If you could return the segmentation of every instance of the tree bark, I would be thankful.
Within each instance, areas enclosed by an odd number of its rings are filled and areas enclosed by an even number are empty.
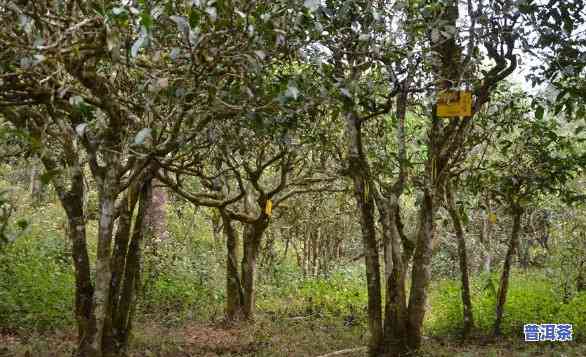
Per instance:
[[[265,218],[261,218],[255,222],[250,224],[246,224],[244,230],[244,252],[241,266],[242,274],[243,296],[243,309],[244,315],[247,320],[254,320],[255,308],[255,284],[257,260],[262,236],[268,225],[268,218],[264,214],[260,214]]]
[[[383,233],[384,250],[385,272],[385,297],[384,326],[383,335],[384,343],[383,352],[385,356],[399,356],[407,351],[406,335],[407,329],[407,312],[405,282],[406,284],[405,263],[403,256],[401,246],[401,239],[395,212],[399,209],[397,196],[393,195],[390,200],[384,202],[378,199],[377,206],[379,209],[379,217]]]
[[[169,235],[167,229],[166,210],[168,198],[166,188],[160,186],[161,183],[156,180],[153,183],[151,205],[148,210],[149,214],[149,221],[151,225],[153,238],[162,241],[167,240]]]
[[[426,309],[427,289],[431,274],[431,269],[432,245],[434,237],[433,217],[435,212],[434,201],[434,193],[429,189],[425,189],[424,192],[422,206],[420,210],[419,226],[417,234],[417,240],[413,260],[411,288],[408,309],[408,344],[410,349],[415,350],[420,347],[422,338],[422,327]]]
[[[374,210],[374,201],[373,196],[370,192],[368,167],[364,156],[359,117],[352,111],[346,111],[346,134],[348,142],[348,169],[353,182],[355,198],[360,216],[364,254],[365,258],[368,299],[368,317],[370,334],[369,351],[370,356],[380,356],[383,344],[383,335],[379,255],[375,229]]]
[[[219,209],[222,222],[223,230],[226,240],[227,255],[226,264],[226,318],[229,320],[241,320],[244,316],[244,299],[240,275],[238,268],[239,256],[239,239],[238,234],[234,228],[231,219],[223,209]]]
[[[431,261],[435,231],[434,218],[437,209],[436,205],[447,180],[450,175],[450,166],[452,157],[462,143],[463,138],[462,134],[470,121],[454,121],[446,124],[437,117],[437,105],[432,109],[431,124],[428,132],[427,157],[425,168],[424,181],[421,186],[423,195],[420,210],[416,244],[413,259],[413,265],[408,310],[408,342],[410,350],[416,350],[421,346],[423,322],[426,310],[427,291],[431,275]],[[460,82],[461,60],[462,50],[457,40],[457,31],[450,33],[440,32],[440,36],[433,36],[433,30],[430,30],[429,36],[432,48],[439,58],[434,69],[434,74],[439,84],[437,90],[447,89],[453,83]],[[441,3],[437,10],[438,21],[445,26],[449,25],[456,28],[459,15],[458,1],[454,0],[448,0]]]
[[[482,218],[482,223],[480,235],[480,242],[484,248],[481,253],[482,259],[481,271],[485,273],[490,273],[491,269],[492,261],[491,247],[492,231],[492,223],[489,218],[488,214],[490,214],[491,210],[490,199],[487,199],[486,204],[486,212],[488,212],[487,216]]]
[[[96,317],[97,334],[93,346],[100,357],[102,354],[102,341],[105,329],[110,300],[111,268],[111,246],[113,231],[115,200],[116,195],[114,190],[113,181],[107,180],[112,186],[106,184],[101,190],[99,194],[100,208],[96,265],[96,276],[95,289],[93,297],[93,307]]]
[[[33,158],[30,162],[30,192],[31,198],[33,202],[40,202],[42,195],[42,183],[40,179],[39,170],[39,166],[36,158]]]
[[[578,274],[576,280],[576,290],[579,292],[586,291],[586,280],[584,272],[585,264],[586,260],[581,260],[578,267]]]
[[[84,356],[97,356],[97,352],[93,346],[97,331],[95,316],[93,312],[92,304],[94,289],[91,278],[90,266],[86,238],[86,228],[83,207],[84,186],[82,173],[80,172],[74,174],[71,180],[71,188],[68,192],[64,192],[58,185],[55,185],[57,191],[61,202],[66,212],[68,220],[68,232],[69,238],[72,244],[72,257],[74,268],[76,286],[75,295],[75,313],[77,322],[78,336],[78,344],[76,355],[80,357]]]
[[[141,186],[139,198],[138,211],[134,222],[132,234],[128,249],[122,287],[116,312],[113,325],[116,348],[115,353],[125,352],[128,346],[128,341],[132,325],[136,294],[137,289],[140,285],[142,260],[142,243],[146,237],[151,234],[150,229],[151,225],[149,212],[149,208],[152,207],[152,196],[153,184],[151,179],[147,179]]]
[[[506,302],[509,283],[510,272],[514,255],[518,246],[521,218],[524,210],[517,204],[512,204],[512,210],[513,226],[508,248],[503,266],[503,270],[501,275],[499,288],[497,296],[496,313],[496,317],[493,329],[493,336],[499,336],[501,332],[501,326]]]
[[[118,220],[114,240],[114,250],[111,262],[112,277],[111,278],[108,309],[105,317],[103,341],[104,349],[104,354],[114,354],[118,349],[118,344],[116,340],[117,330],[113,325],[116,314],[117,316],[120,289],[122,285],[123,276],[126,265],[126,261],[128,252],[128,244],[131,232],[131,221],[136,199],[133,203],[129,192],[120,207]]]
[[[464,338],[468,337],[474,327],[474,323],[470,289],[466,243],[460,215],[454,201],[453,194],[450,183],[447,183],[446,188],[446,206],[452,220],[457,240],[460,270],[461,288],[461,294],[463,306],[463,336]]]

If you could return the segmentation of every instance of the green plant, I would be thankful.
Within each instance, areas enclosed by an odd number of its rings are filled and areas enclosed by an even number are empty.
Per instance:
[[[63,255],[63,238],[50,234],[44,236],[36,234],[30,234],[19,239],[9,245],[0,257],[0,328],[11,330],[26,330],[41,331],[52,330],[72,325],[74,317],[71,313],[74,299],[74,278],[71,266]]]

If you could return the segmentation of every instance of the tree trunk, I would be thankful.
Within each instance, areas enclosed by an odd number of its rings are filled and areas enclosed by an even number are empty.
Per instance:
[[[373,196],[370,192],[368,167],[365,161],[361,136],[360,122],[356,114],[352,111],[346,111],[346,132],[348,143],[348,169],[353,181],[355,199],[360,216],[364,254],[365,258],[368,299],[368,317],[370,334],[369,351],[370,356],[379,356],[383,345],[383,335],[379,256],[374,217],[374,201]]]
[[[422,338],[422,327],[426,309],[427,289],[431,274],[431,269],[432,245],[434,237],[433,217],[435,212],[434,201],[434,195],[429,189],[425,189],[424,193],[422,206],[420,210],[420,218],[416,244],[413,261],[411,288],[408,309],[408,343],[410,349],[415,350],[420,347]]]
[[[152,195],[152,200],[151,205],[148,210],[149,214],[149,221],[151,225],[153,238],[162,241],[167,240],[169,234],[167,230],[166,212],[168,199],[166,189],[160,186],[160,182],[156,181],[153,182]]]
[[[119,348],[116,338],[118,333],[117,329],[113,327],[115,316],[117,316],[120,290],[122,286],[128,251],[128,246],[131,232],[132,218],[138,195],[129,190],[124,197],[119,208],[118,220],[114,240],[114,249],[111,266],[112,273],[108,309],[106,315],[103,340],[104,350],[104,354],[114,354]]]
[[[238,320],[244,317],[244,299],[240,275],[238,268],[239,256],[239,238],[237,233],[232,224],[232,220],[224,210],[220,209],[220,215],[222,220],[223,230],[226,240],[227,253],[226,266],[226,318],[229,320]]]
[[[68,232],[69,238],[72,244],[72,257],[74,268],[76,286],[75,295],[75,313],[77,322],[78,336],[78,344],[76,355],[80,357],[93,356],[97,356],[98,351],[94,348],[97,330],[95,316],[93,312],[92,304],[94,289],[91,278],[90,266],[86,240],[86,230],[85,219],[83,209],[83,200],[84,190],[83,177],[79,171],[78,173],[74,174],[71,180],[71,189],[68,193],[59,189],[58,185],[54,185],[58,192],[60,200],[66,212],[68,220]]]
[[[245,225],[244,232],[244,250],[243,259],[241,264],[242,276],[243,300],[243,307],[244,317],[248,320],[254,320],[255,306],[255,283],[257,260],[262,236],[268,225],[268,217],[265,217],[253,223]]]
[[[466,338],[470,333],[474,327],[474,323],[470,289],[466,243],[460,215],[454,201],[453,193],[449,183],[446,186],[446,201],[447,209],[451,217],[456,235],[458,247],[459,260],[461,279],[461,294],[463,306],[463,320],[464,324],[463,329],[463,337]]]
[[[479,239],[482,246],[481,257],[482,262],[479,268],[480,272],[490,273],[492,260],[491,247],[490,243],[492,230],[491,223],[488,217],[483,217]],[[490,211],[489,207],[486,211]]]
[[[434,221],[437,200],[441,195],[444,185],[450,174],[451,157],[462,142],[462,132],[469,121],[461,121],[457,126],[455,121],[446,124],[437,117],[437,105],[432,109],[431,124],[428,132],[427,155],[424,178],[422,189],[423,197],[420,209],[417,237],[414,254],[408,310],[408,342],[410,350],[416,350],[421,346],[423,321],[426,313],[427,290],[431,275],[431,262],[435,232]],[[432,48],[438,60],[433,69],[434,75],[440,84],[436,90],[447,89],[452,82],[459,82],[461,67],[461,54],[462,50],[457,40],[457,31],[450,33],[440,32],[440,36],[434,36],[431,28],[429,35]],[[452,26],[456,29],[459,16],[458,2],[454,0],[440,2],[437,11],[438,21],[445,26]]]
[[[33,158],[30,162],[30,192],[31,198],[33,202],[37,202],[41,200],[42,194],[42,183],[40,179],[39,170],[39,166],[36,158]]]
[[[107,317],[109,300],[111,277],[111,245],[113,229],[115,201],[115,196],[111,189],[104,189],[100,194],[100,216],[99,221],[96,266],[96,278],[95,289],[93,299],[93,307],[96,316],[97,336],[93,347],[98,351],[98,355],[102,356],[102,347],[101,342],[104,335],[104,328]]]
[[[493,336],[499,336],[501,332],[501,325],[507,296],[510,273],[513,258],[518,245],[520,228],[520,223],[523,210],[519,205],[513,203],[512,210],[513,226],[508,248],[505,258],[497,296],[496,315],[493,331]]]
[[[223,228],[221,222],[221,218],[219,213],[213,212],[211,216],[212,232],[214,243],[218,245],[221,240],[221,234],[223,230]]]
[[[401,239],[395,213],[399,209],[397,196],[393,195],[386,203],[381,200],[377,201],[377,206],[379,210],[380,221],[383,232],[385,271],[385,294],[384,333],[384,343],[383,352],[385,356],[399,356],[407,351],[406,335],[407,329],[407,315],[406,294],[405,285],[406,281],[405,268],[401,246]]]
[[[576,280],[576,289],[579,293],[586,290],[586,280],[584,272],[585,268],[585,260],[581,260],[578,267],[578,274]]]
[[[146,237],[152,234],[150,230],[151,224],[148,211],[152,204],[152,180],[148,179],[141,185],[138,210],[133,227],[132,236],[129,244],[123,280],[123,284],[119,299],[118,306],[114,320],[113,330],[116,344],[116,353],[125,352],[128,346],[128,341],[132,325],[134,309],[136,297],[136,292],[140,284],[140,277],[142,261],[142,243]]]

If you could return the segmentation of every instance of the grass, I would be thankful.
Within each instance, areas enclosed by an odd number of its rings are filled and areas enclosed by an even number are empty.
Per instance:
[[[522,337],[524,323],[569,323],[573,325],[575,339],[584,341],[586,337],[586,292],[578,293],[565,303],[554,282],[546,278],[539,272],[524,272],[516,271],[512,274],[502,327],[503,335],[515,337]],[[452,280],[444,280],[435,283],[430,292],[431,307],[426,316],[426,329],[428,334],[436,336],[457,335],[461,333],[460,328],[463,324],[459,282]],[[477,276],[472,279],[471,284],[472,299],[474,316],[478,334],[485,335],[490,334],[494,319],[498,278],[494,276]]]

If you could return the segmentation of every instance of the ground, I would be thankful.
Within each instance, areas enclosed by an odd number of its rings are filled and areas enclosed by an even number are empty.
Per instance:
[[[285,356],[297,357],[308,356],[319,356],[329,352],[363,346],[366,344],[365,327],[360,325],[348,326],[343,323],[322,318],[272,318],[264,314],[258,318],[256,324],[241,323],[237,325],[220,322],[189,322],[179,326],[163,326],[154,318],[138,322],[130,353],[132,357],[145,356],[143,357],[165,356],[172,357],[256,356],[260,357]],[[426,338],[424,348],[416,356],[476,357],[535,356],[586,357],[586,344],[571,343],[565,344],[530,344],[514,339],[491,340],[483,338],[475,338],[464,342],[454,338],[442,337]],[[46,335],[28,335],[22,332],[18,335],[6,333],[0,334],[0,356],[60,357],[70,355],[75,343],[75,332],[71,331],[59,331]],[[361,352],[343,355],[349,357],[366,356]]]

